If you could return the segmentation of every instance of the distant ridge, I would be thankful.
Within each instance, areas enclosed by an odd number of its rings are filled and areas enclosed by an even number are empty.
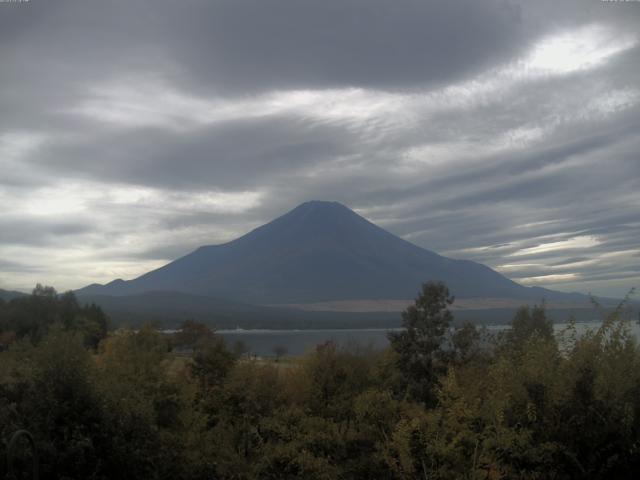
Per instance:
[[[1,299],[5,301],[13,300],[11,299],[27,296],[27,294],[21,292],[15,291],[11,291],[0,289],[0,299]]]
[[[351,300],[401,300],[414,298],[422,282],[430,280],[444,281],[458,298],[497,298],[530,300],[585,301],[586,296],[558,292],[536,287],[524,287],[484,265],[468,260],[454,260],[414,245],[375,225],[340,203],[320,201],[310,201],[300,205],[289,212],[233,241],[221,245],[205,246],[160,268],[128,281],[117,279],[105,285],[91,285],[77,291],[79,295],[125,296],[154,291],[171,291],[255,304],[295,304]]]

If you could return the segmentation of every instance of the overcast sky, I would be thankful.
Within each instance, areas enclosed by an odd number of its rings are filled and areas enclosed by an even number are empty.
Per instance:
[[[202,245],[226,242],[310,199],[338,200],[375,223],[416,244],[448,256],[481,261],[522,284],[608,295],[622,295],[640,281],[640,2],[475,0],[107,0],[32,0],[14,4],[3,1],[0,12],[0,288],[30,289],[39,281],[61,290],[143,274]]]

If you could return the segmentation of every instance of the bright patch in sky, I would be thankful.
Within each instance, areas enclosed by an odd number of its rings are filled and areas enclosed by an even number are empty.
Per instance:
[[[537,71],[553,74],[566,74],[581,70],[597,67],[611,57],[636,45],[637,39],[629,35],[622,36],[613,29],[596,24],[583,27],[579,29],[545,37],[535,45],[530,55],[525,61],[526,68]]]
[[[64,188],[45,188],[33,194],[20,208],[25,214],[48,217],[63,215],[67,216],[76,214],[86,209],[86,195],[81,195]]]
[[[407,96],[357,88],[310,90],[281,90],[254,96],[245,96],[233,99],[214,97],[199,97],[182,91],[164,81],[139,75],[139,77],[111,80],[101,85],[89,89],[85,98],[68,112],[124,128],[159,127],[181,131],[221,122],[287,114],[295,114],[318,121],[365,121],[375,117],[380,118],[391,113],[397,116],[407,100]]]
[[[35,150],[46,140],[44,135],[28,132],[7,132],[9,133],[0,134],[0,165],[4,162],[10,160],[18,160],[26,156]]]
[[[596,238],[592,236],[577,236],[567,240],[545,243],[533,247],[522,249],[510,255],[511,256],[531,255],[532,254],[544,253],[554,251],[572,249],[580,249],[592,247],[599,245],[600,241]]]
[[[572,273],[567,274],[553,274],[521,278],[517,278],[516,281],[526,285],[531,285],[543,283],[560,282],[570,281],[578,279],[579,275]]]
[[[88,182],[46,187],[32,191],[17,204],[14,213],[30,215],[47,216],[73,215],[89,209],[97,203],[104,205],[128,205],[132,207],[150,207],[156,209],[184,210],[185,212],[202,211],[220,213],[240,213],[259,205],[263,196],[262,192],[253,191],[227,192],[210,191],[206,192],[165,192],[158,189],[124,186],[106,187]],[[11,199],[0,191],[0,200],[7,202]]]
[[[523,263],[519,264],[505,264],[495,268],[501,270],[499,271],[517,270],[525,268],[534,267],[544,267],[544,265],[540,263]]]

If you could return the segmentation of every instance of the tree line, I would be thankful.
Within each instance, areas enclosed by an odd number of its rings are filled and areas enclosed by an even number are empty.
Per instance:
[[[227,346],[207,325],[187,320],[173,337],[147,326],[137,330],[108,330],[106,315],[96,305],[80,306],[72,294],[58,295],[53,289],[38,286],[30,297],[0,303],[0,438],[5,441],[18,428],[31,432],[38,446],[41,478],[90,479],[585,479],[633,478],[640,467],[640,352],[622,304],[605,318],[597,330],[579,335],[574,321],[557,336],[543,306],[520,308],[509,330],[493,336],[469,323],[453,330],[449,306],[453,300],[445,284],[427,282],[413,305],[403,312],[403,330],[389,335],[390,347],[380,352],[363,347],[343,349],[328,341],[306,355],[283,363],[246,358]],[[29,451],[24,450],[18,460],[24,478],[28,478]],[[174,355],[175,350],[190,351],[190,356]]]

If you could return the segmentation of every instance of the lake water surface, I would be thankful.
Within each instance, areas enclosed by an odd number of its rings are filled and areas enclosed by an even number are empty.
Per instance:
[[[216,332],[222,336],[230,347],[240,340],[252,354],[260,356],[272,356],[276,347],[283,347],[289,355],[301,355],[314,349],[316,345],[331,341],[340,346],[369,346],[375,349],[384,349],[388,344],[387,333],[396,329],[325,329],[321,330],[219,330]],[[580,334],[590,329],[595,330],[601,325],[600,321],[577,323],[577,330]],[[509,327],[504,325],[487,326],[488,332],[497,332]],[[636,337],[640,336],[640,325],[636,322],[631,322],[631,328]],[[556,323],[553,328],[558,332],[567,327],[565,323]]]

